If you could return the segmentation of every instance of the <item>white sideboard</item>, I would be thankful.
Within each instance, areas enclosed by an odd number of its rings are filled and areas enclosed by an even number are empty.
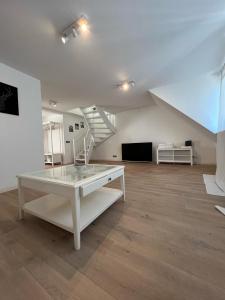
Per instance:
[[[157,148],[157,164],[162,163],[160,162],[169,163],[187,163],[191,165],[193,165],[193,152],[192,147],[182,147],[180,148]]]

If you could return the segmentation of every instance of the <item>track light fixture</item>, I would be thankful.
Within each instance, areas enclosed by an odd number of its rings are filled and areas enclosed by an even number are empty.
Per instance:
[[[117,84],[116,87],[124,91],[128,91],[129,89],[134,87],[135,85],[135,81],[131,80],[130,81],[126,80],[124,81],[123,81]]]
[[[74,38],[76,37],[80,34],[88,31],[89,29],[89,23],[87,17],[84,15],[83,15],[78,19],[76,20],[69,26],[63,31],[61,38],[63,44],[66,44],[73,36]]]

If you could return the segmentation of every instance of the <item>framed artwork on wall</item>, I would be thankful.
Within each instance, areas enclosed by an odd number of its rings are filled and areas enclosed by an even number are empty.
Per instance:
[[[75,123],[75,130],[79,130],[79,124],[77,123]]]
[[[84,122],[82,120],[80,123],[80,128],[84,128]]]
[[[74,132],[73,127],[72,125],[69,125],[69,132]]]
[[[8,114],[17,115],[18,117],[19,113],[18,94],[18,90],[17,88],[7,84],[0,82],[0,113],[4,113]]]

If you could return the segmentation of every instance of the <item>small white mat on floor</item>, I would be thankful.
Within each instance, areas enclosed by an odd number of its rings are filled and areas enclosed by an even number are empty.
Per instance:
[[[216,183],[216,176],[214,175],[210,175],[204,174],[203,177],[206,188],[207,194],[218,196],[225,196],[225,192],[219,188],[219,187]]]
[[[224,215],[225,215],[225,208],[220,206],[215,205],[217,206],[214,207],[219,211]]]

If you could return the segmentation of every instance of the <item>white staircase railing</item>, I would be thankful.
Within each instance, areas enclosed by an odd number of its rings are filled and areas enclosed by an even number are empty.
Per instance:
[[[74,164],[88,164],[90,159],[91,155],[94,145],[94,138],[89,128],[88,129],[85,135],[86,136],[82,136],[76,139],[75,137],[73,140],[73,152]]]
[[[85,164],[88,164],[91,156],[94,145],[95,144],[93,135],[91,133],[90,129],[88,129],[86,134],[84,138],[84,154]]]

